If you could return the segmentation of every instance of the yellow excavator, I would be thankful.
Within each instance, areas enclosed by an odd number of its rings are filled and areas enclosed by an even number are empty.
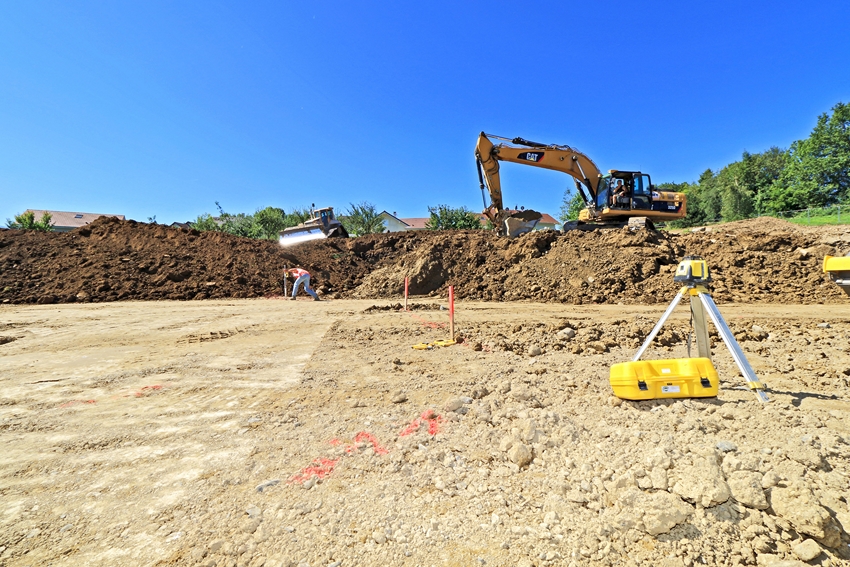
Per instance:
[[[504,209],[499,171],[500,160],[563,172],[573,177],[578,192],[586,206],[580,213],[577,224],[591,223],[598,226],[620,227],[625,226],[654,228],[653,221],[679,220],[686,216],[686,197],[684,193],[659,191],[653,186],[649,175],[641,172],[612,170],[603,175],[591,159],[570,146],[536,143],[518,137],[510,139],[480,132],[475,151],[476,162],[485,209],[483,213],[491,222],[499,233],[512,238],[533,230],[542,215],[538,212],[529,210],[515,211]],[[485,186],[490,196],[489,206],[484,195]],[[503,141],[494,144],[493,139]]]

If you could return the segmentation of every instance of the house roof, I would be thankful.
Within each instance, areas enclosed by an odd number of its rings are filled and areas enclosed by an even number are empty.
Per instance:
[[[422,218],[404,218],[399,220],[404,223],[409,227],[413,229],[422,229],[426,228],[426,224],[430,219],[430,217],[424,217]]]
[[[126,220],[124,215],[73,212],[63,211],[39,210],[29,209],[26,211],[34,213],[35,219],[39,221],[45,212],[50,214],[53,225],[57,227],[67,227],[76,228],[88,224],[101,217],[115,217],[121,220]]]
[[[556,219],[550,215],[545,213],[541,213],[542,216],[538,222],[545,224],[560,224],[560,222]],[[482,223],[486,223],[487,217],[482,214],[480,217],[482,219]],[[512,213],[520,212],[520,210],[514,210],[512,209],[507,212]]]

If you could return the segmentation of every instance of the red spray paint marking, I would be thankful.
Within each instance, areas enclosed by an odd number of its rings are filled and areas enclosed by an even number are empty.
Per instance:
[[[97,400],[72,400],[62,404],[57,407],[61,408],[65,408],[73,406],[79,404],[95,404]]]
[[[152,393],[155,391],[162,390],[164,386],[160,385],[152,385],[150,386],[145,386],[140,389],[132,394],[136,397],[143,397]]]
[[[406,436],[418,431],[423,424],[427,424],[428,432],[431,435],[435,435],[439,432],[440,424],[442,421],[442,416],[436,414],[433,409],[427,409],[421,414],[420,418],[415,419],[403,430],[399,434],[399,436]]]
[[[376,437],[370,433],[364,431],[360,431],[355,437],[355,443],[370,442],[372,445],[374,452],[379,455],[384,455],[388,454],[388,450],[380,445]]]
[[[302,483],[315,476],[320,479],[323,479],[327,476],[332,473],[340,459],[333,459],[319,458],[314,460],[311,466],[306,467],[288,480],[288,484],[298,483]]]
[[[420,322],[424,326],[429,328],[436,329],[446,328],[447,324],[445,323],[440,323],[436,322],[428,321],[420,317],[413,312],[409,312],[410,316]]]

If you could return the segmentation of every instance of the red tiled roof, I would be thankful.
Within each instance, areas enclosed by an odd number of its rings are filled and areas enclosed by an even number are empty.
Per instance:
[[[422,229],[426,228],[426,224],[430,219],[430,217],[426,217],[422,218],[404,218],[398,219],[402,222],[408,225],[409,228],[414,229]]]
[[[64,211],[38,210],[28,209],[27,212],[33,212],[36,220],[40,220],[45,212],[50,213],[53,226],[58,227],[68,227],[75,228],[83,226],[92,222],[98,218],[105,216],[110,217],[115,217],[121,220],[126,220],[124,215],[90,213],[68,212]]]
[[[545,213],[541,213],[542,218],[537,222],[547,224],[560,224],[560,221]],[[481,219],[482,224],[485,224],[488,220],[486,216],[482,214],[479,218]],[[512,213],[519,212],[521,211],[515,210],[508,210]]]

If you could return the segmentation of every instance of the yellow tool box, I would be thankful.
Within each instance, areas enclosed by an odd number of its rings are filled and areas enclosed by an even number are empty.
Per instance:
[[[630,400],[642,400],[666,398],[714,397],[718,395],[719,377],[709,358],[684,358],[682,359],[642,360],[615,364],[611,367],[609,380],[615,395],[620,398]]]

